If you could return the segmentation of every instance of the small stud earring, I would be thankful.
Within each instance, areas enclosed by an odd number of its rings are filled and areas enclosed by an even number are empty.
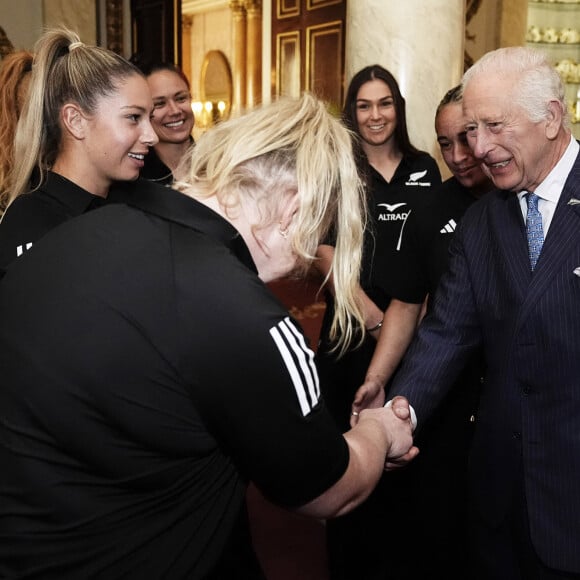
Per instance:
[[[282,228],[282,223],[280,220],[279,224],[279,228],[278,230],[281,236],[285,239],[287,239],[289,230],[289,228],[283,229]]]

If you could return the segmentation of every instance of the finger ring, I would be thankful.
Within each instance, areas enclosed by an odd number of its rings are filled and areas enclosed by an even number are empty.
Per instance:
[[[352,416],[359,416],[359,413],[355,411],[353,411],[352,414]]]

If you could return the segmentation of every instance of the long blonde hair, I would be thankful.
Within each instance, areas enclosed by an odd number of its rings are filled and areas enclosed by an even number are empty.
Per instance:
[[[312,265],[318,245],[333,227],[336,235],[336,245],[331,271],[334,283],[336,305],[331,337],[337,341],[339,352],[343,352],[355,338],[364,334],[364,318],[356,294],[360,271],[363,234],[366,221],[366,210],[363,189],[352,153],[351,135],[341,122],[329,113],[324,103],[309,93],[297,99],[282,98],[271,104],[260,107],[239,117],[219,124],[204,134],[185,157],[175,173],[176,181],[174,187],[200,198],[216,195],[223,206],[234,210],[243,198],[251,197],[260,210],[265,225],[272,219],[286,192],[297,191],[300,202],[293,229],[293,250],[305,269]]]
[[[18,162],[10,176],[11,200],[33,187],[37,187],[42,183],[45,173],[54,163],[58,155],[62,139],[60,111],[66,102],[76,102],[88,115],[94,112],[101,98],[115,93],[122,82],[133,75],[144,76],[135,66],[118,54],[103,48],[83,44],[76,33],[64,27],[46,31],[35,46],[33,67],[28,93],[29,97],[23,110],[16,133],[14,155]],[[33,174],[35,183],[31,184]]]

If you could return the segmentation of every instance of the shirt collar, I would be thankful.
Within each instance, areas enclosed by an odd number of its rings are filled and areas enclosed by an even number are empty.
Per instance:
[[[100,206],[105,203],[105,199],[99,196],[92,194],[60,174],[48,170],[45,180],[40,189],[48,195],[56,199],[67,208],[70,214],[74,216],[80,215],[89,209]]]
[[[139,177],[137,181],[116,183],[109,194],[109,202],[121,202],[158,217],[204,233],[228,247],[241,262],[257,274],[257,269],[246,244],[239,232],[224,218],[203,204],[194,199],[171,188]]]
[[[567,179],[577,158],[580,148],[578,141],[571,136],[570,141],[564,153],[557,163],[547,176],[538,186],[534,192],[541,199],[557,204]],[[528,191],[518,192],[518,199],[521,201]]]

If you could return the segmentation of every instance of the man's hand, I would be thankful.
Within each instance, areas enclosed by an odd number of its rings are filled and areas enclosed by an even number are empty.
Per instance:
[[[389,407],[394,416],[405,426],[402,433],[398,429],[392,432],[393,438],[387,454],[387,460],[385,464],[385,470],[390,471],[407,465],[410,461],[416,457],[419,452],[418,448],[412,445],[412,433],[414,428],[410,406],[408,400],[400,395],[391,400]],[[409,445],[407,437],[410,437],[411,442]]]
[[[370,408],[377,408],[384,405],[385,394],[382,381],[376,379],[372,379],[367,377],[367,378],[361,387],[360,386],[356,393],[352,405],[350,423],[351,427],[353,427],[357,424],[359,415],[362,410]]]

